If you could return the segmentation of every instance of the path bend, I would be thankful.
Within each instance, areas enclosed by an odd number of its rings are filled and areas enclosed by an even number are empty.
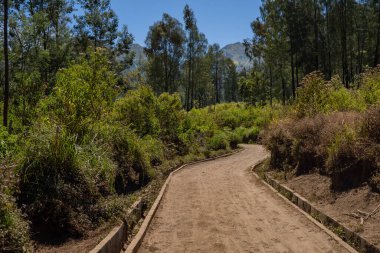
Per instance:
[[[169,253],[192,252],[246,252],[250,253],[259,252],[296,252],[309,253],[348,252],[345,248],[297,210],[254,177],[247,168],[269,155],[261,145],[244,145],[244,150],[231,156],[194,165],[180,171],[173,176],[138,252],[165,252]]]

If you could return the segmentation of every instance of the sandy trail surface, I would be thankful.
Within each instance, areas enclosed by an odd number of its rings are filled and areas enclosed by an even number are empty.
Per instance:
[[[259,252],[347,252],[341,245],[292,206],[281,198],[252,175],[248,168],[268,155],[262,147],[257,145],[245,145],[243,151],[231,156],[191,166],[178,172],[173,177],[138,252],[246,252],[250,253]]]

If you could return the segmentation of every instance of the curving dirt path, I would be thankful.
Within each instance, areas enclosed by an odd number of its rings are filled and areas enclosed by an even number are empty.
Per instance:
[[[138,252],[234,252],[324,252],[348,252],[340,244],[331,237],[257,179],[249,172],[248,168],[268,155],[260,145],[244,145],[245,150],[232,156],[191,166],[178,172],[174,175]]]

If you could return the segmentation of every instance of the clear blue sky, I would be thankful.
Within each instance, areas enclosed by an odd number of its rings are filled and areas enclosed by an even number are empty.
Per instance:
[[[194,11],[197,19],[199,30],[205,34],[210,44],[213,43],[218,43],[222,46],[241,41],[245,38],[251,37],[250,23],[259,15],[259,8],[262,0],[170,0],[111,0],[113,10],[117,13],[121,25],[126,24],[135,38],[135,42],[143,45],[149,28],[153,23],[161,19],[163,13],[165,12],[182,22],[182,10],[187,3]]]

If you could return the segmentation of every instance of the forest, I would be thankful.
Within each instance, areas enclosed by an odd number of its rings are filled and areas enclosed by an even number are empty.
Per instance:
[[[280,171],[294,171],[298,175],[310,173],[314,169],[332,178],[332,190],[339,191],[354,188],[364,183],[370,184],[374,192],[380,192],[380,16],[380,2],[375,0],[262,0],[259,17],[250,23],[252,38],[241,38],[252,67],[238,69],[235,62],[224,55],[219,44],[209,44],[206,35],[199,30],[195,13],[187,4],[183,10],[183,20],[178,20],[166,13],[150,27],[146,37],[144,50],[147,60],[133,69],[135,54],[131,49],[134,39],[127,26],[121,26],[109,0],[3,0],[1,6],[1,69],[0,186],[0,252],[31,252],[41,244],[61,244],[70,239],[85,238],[88,231],[121,217],[141,191],[156,182],[160,183],[174,167],[184,163],[224,153],[237,148],[239,143],[263,143],[271,153],[270,168]]]

